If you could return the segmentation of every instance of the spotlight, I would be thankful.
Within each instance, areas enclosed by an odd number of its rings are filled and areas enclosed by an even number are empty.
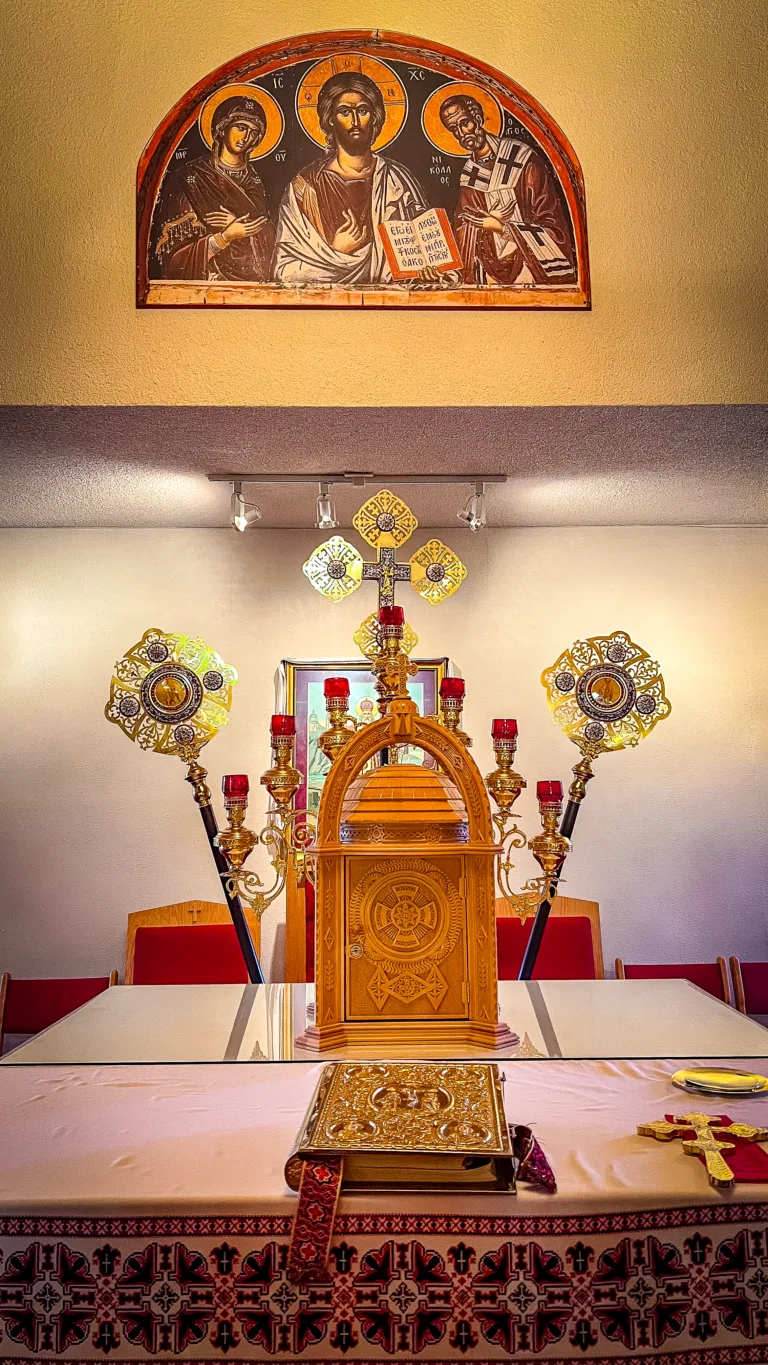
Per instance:
[[[262,516],[260,508],[254,503],[245,502],[241,483],[234,483],[231,498],[231,522],[234,528],[242,532],[259,520]]]
[[[473,532],[486,527],[486,514],[484,488],[484,483],[478,482],[475,486],[475,492],[471,495],[463,509],[458,512],[457,517]]]
[[[335,507],[330,491],[331,485],[320,481],[317,502],[316,527],[323,530],[336,528],[338,524]]]

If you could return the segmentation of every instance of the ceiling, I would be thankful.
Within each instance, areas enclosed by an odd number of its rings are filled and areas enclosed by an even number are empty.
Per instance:
[[[229,487],[208,482],[208,474],[370,471],[397,489],[397,474],[506,474],[507,483],[487,489],[488,521],[496,526],[768,524],[768,405],[695,405],[670,407],[422,407],[418,408],[90,407],[0,407],[0,527],[219,527],[229,523]],[[250,489],[262,509],[264,528],[314,526],[316,487],[286,485]],[[472,488],[418,487],[401,489],[424,527],[450,525]],[[339,522],[347,526],[364,495],[356,488],[335,489]]]

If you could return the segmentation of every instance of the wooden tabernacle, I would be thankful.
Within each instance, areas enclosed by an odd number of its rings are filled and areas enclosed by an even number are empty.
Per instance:
[[[463,743],[435,720],[419,716],[416,704],[408,697],[396,697],[383,718],[357,731],[333,762],[321,798],[317,833],[316,1016],[301,1042],[319,1050],[348,1045],[375,1045],[384,1056],[388,1047],[465,1044],[495,1049],[515,1041],[507,1026],[498,1022],[494,881],[495,848],[489,802],[481,774]],[[370,759],[382,750],[405,744],[418,746],[436,761],[438,770],[408,764],[385,766],[363,773]]]

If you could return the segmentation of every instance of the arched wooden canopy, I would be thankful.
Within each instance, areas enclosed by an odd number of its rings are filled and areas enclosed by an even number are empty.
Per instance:
[[[324,784],[318,818],[317,846],[339,843],[344,798],[351,784],[361,773],[370,759],[386,747],[403,742],[418,746],[431,755],[451,777],[461,792],[467,814],[470,843],[493,844],[493,832],[489,803],[482,776],[463,744],[449,731],[432,720],[416,715],[415,703],[395,701],[388,716],[360,729],[333,764]]]

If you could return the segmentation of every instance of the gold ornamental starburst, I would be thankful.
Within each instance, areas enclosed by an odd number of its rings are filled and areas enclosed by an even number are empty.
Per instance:
[[[658,663],[622,630],[576,642],[540,675],[554,720],[587,757],[596,757],[599,753],[634,746],[670,713],[671,709]]]
[[[431,539],[410,558],[411,586],[424,598],[433,605],[439,605],[458,590],[467,575],[467,569],[455,553],[439,539]]]
[[[150,628],[115,665],[105,716],[143,749],[178,756],[181,751],[197,752],[227,723],[237,672],[201,639]]]
[[[418,527],[418,520],[405,503],[388,489],[383,489],[366,501],[353,518],[353,525],[367,544],[375,548],[386,547],[398,548],[404,544]]]
[[[316,548],[303,566],[303,572],[313,587],[323,595],[334,601],[340,601],[356,591],[362,581],[363,561],[358,550],[341,536],[335,536]]]
[[[364,619],[353,635],[353,641],[364,655],[368,658],[373,659],[377,656],[379,651],[378,626],[378,613],[374,612]],[[402,644],[403,649],[409,656],[418,644],[418,637],[406,620],[404,627],[404,634]]]

